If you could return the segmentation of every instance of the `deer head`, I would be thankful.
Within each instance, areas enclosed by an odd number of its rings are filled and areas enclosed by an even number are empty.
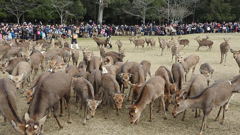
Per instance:
[[[113,99],[117,108],[117,109],[121,109],[122,107],[122,106],[124,99],[125,95],[121,93],[116,93],[113,95]]]
[[[136,105],[131,105],[133,106],[129,107],[129,111],[130,121],[131,124],[137,124],[141,115],[141,112]]]
[[[90,113],[91,117],[94,117],[96,112],[97,107],[101,104],[102,100],[88,99],[87,100],[87,105],[89,113]]]
[[[43,124],[44,124],[47,118],[47,116],[45,116],[42,118],[38,120],[34,120],[30,118],[28,113],[26,113],[24,117],[25,121],[26,121],[25,130],[26,135],[40,135],[42,131]]]

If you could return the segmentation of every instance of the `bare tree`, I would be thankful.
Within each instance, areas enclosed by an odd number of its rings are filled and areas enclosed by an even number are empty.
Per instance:
[[[123,10],[126,14],[130,14],[129,15],[138,17],[142,19],[142,23],[145,24],[146,18],[146,14],[149,9],[154,8],[153,5],[154,0],[133,0],[132,4],[128,6],[130,6],[131,7],[123,8]]]
[[[177,21],[181,21],[185,18],[192,14],[195,14],[195,10],[197,2],[201,0],[165,0],[166,6],[161,8],[157,9],[157,11],[167,17],[168,21],[172,21],[173,22]]]
[[[20,19],[24,14],[30,10],[31,10],[39,5],[38,1],[34,0],[5,0],[2,5],[1,8],[2,8],[7,12],[11,14],[16,17],[18,25],[20,23]]]
[[[62,25],[66,20],[68,16],[73,16],[75,15],[71,13],[69,9],[70,9],[72,4],[73,4],[73,2],[68,0],[51,0],[51,5],[56,11],[60,18],[60,19]]]

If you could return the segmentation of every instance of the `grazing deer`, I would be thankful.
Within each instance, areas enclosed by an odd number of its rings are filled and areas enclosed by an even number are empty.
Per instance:
[[[176,96],[176,102],[177,102],[182,99],[186,99],[194,97],[200,95],[205,89],[208,85],[208,80],[204,75],[198,74],[199,75],[194,75],[190,80],[189,82],[188,80],[186,87],[182,89],[184,90],[182,90],[178,92],[183,93],[178,96]],[[197,108],[195,111],[195,117],[196,119],[199,115],[200,117],[200,113]],[[182,121],[184,121],[186,112],[185,110],[182,118]]]
[[[229,42],[228,44],[229,39],[225,39],[224,37],[224,42],[220,44],[220,48],[221,56],[220,64],[222,64],[224,60],[225,65],[226,63],[226,59],[228,51],[229,53],[230,47]]]
[[[172,74],[165,66],[161,66],[156,70],[155,75],[156,76],[160,76],[164,79],[166,83],[165,84],[165,92],[164,90],[165,97],[166,111],[168,111],[168,107],[170,104],[173,96],[176,92],[176,84],[175,84],[173,79]]]
[[[83,121],[83,125],[87,124],[86,123],[86,120],[89,119],[89,113],[93,118],[95,115],[95,113],[98,106],[101,102],[101,101],[96,100],[94,94],[95,94],[94,91],[92,84],[87,80],[83,78],[73,78],[72,81],[72,86],[74,90],[76,93],[77,97],[81,99],[81,107],[83,104],[84,108],[84,111],[83,109],[84,114]],[[78,107],[79,109],[79,106]]]
[[[66,103],[68,111],[68,123],[71,123],[70,112],[70,108],[69,104],[71,88],[72,77],[70,75],[63,72],[55,72],[57,73],[53,73],[47,77],[43,80],[41,82],[35,91],[33,97],[32,101],[30,104],[28,111],[25,115],[26,127],[26,132],[28,135],[33,134],[40,134],[43,130],[43,125],[47,117],[48,112],[49,110],[53,110],[53,115],[56,120],[59,127],[63,128],[58,119],[56,113],[57,110],[59,105],[58,103],[60,102],[60,109],[61,113],[60,113],[62,116],[62,99],[64,98],[66,101]]]
[[[121,93],[119,85],[114,77],[109,73],[103,73],[102,76],[101,80],[102,80],[101,84],[101,88],[103,95],[103,104],[108,106],[112,105],[115,106],[117,113],[117,115],[119,115],[119,111],[122,107],[123,102],[124,98],[125,97],[123,93]],[[105,118],[106,120],[109,115],[109,110],[107,107],[105,115]]]
[[[2,114],[5,122],[7,121],[11,122],[11,123],[13,127],[19,134],[24,135],[25,135],[25,125],[23,121],[22,121],[18,115],[17,111],[16,98],[16,88],[12,82],[10,80],[6,79],[0,79],[0,114]]]
[[[225,116],[226,106],[228,103],[231,97],[234,92],[239,92],[240,88],[240,76],[237,76],[232,79],[233,80],[218,82],[207,88],[199,95],[198,96],[179,101],[178,102],[173,111],[173,116],[175,117],[180,113],[184,111],[189,108],[195,109],[197,108],[203,110],[203,114],[204,114],[200,131],[200,135],[201,135],[203,131],[206,126],[206,120],[212,109],[219,106],[222,108],[223,114],[221,124],[223,124]]]
[[[150,104],[149,106],[150,108],[150,118],[149,120],[151,123],[152,119],[152,112],[153,104],[156,99],[160,98],[163,106],[164,116],[165,120],[167,117],[166,118],[165,106],[164,97],[165,81],[162,77],[158,76],[154,76],[156,77],[152,77],[139,89],[143,89],[140,91],[142,91],[137,101],[132,105],[129,108],[130,123],[133,124],[137,124],[139,121],[141,114],[147,105]]]

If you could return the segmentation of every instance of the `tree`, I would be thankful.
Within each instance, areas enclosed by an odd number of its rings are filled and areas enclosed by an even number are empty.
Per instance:
[[[97,3],[99,7],[98,10],[98,23],[101,24],[102,24],[103,18],[104,8],[108,7],[109,2],[111,1],[108,0],[97,0]]]
[[[69,11],[71,4],[72,6],[73,2],[68,0],[51,0],[51,5],[55,10],[59,16],[60,18],[60,23],[63,24],[67,17],[70,16],[75,16]]]
[[[165,0],[165,6],[159,9],[158,8],[159,13],[162,13],[166,18],[169,22],[176,22],[183,21],[183,19],[189,16],[195,12],[194,5],[200,0]]]
[[[18,25],[20,22],[20,18],[27,12],[33,9],[34,8],[36,8],[39,4],[39,2],[35,0],[4,0],[0,3],[2,3],[2,8],[7,12],[11,14],[16,17]]]
[[[145,24],[146,20],[146,15],[148,14],[146,14],[148,10],[154,8],[153,6],[154,0],[133,0],[131,4],[127,4],[130,6],[125,6],[128,8],[123,8],[123,10],[126,14],[130,14],[129,15],[138,17],[142,19],[142,23]]]
[[[231,3],[225,0],[210,0],[212,1],[206,0],[202,0],[198,9],[197,10],[198,15],[199,13],[199,17],[201,20],[212,21],[222,21],[220,22],[227,21],[231,21],[236,19],[236,15],[238,14],[232,14],[231,11],[232,11],[234,6],[231,6]],[[239,5],[235,5],[236,7]]]

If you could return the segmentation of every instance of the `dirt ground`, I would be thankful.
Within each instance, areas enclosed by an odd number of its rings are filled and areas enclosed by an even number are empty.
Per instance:
[[[66,116],[60,118],[60,121],[64,127],[60,131],[55,121],[52,117],[45,122],[44,129],[46,135],[193,135],[198,133],[200,128],[202,118],[194,118],[194,112],[188,110],[185,121],[181,121],[181,114],[175,120],[171,114],[171,108],[167,115],[168,119],[164,121],[162,111],[160,114],[156,113],[157,107],[154,108],[153,121],[148,123],[149,115],[149,111],[148,106],[144,111],[140,119],[139,125],[130,125],[128,117],[128,111],[126,108],[121,111],[120,116],[116,116],[114,109],[110,108],[110,116],[106,121],[103,116],[105,108],[98,109],[95,118],[88,120],[86,126],[82,125],[82,111],[80,114],[76,114],[76,105],[72,99],[71,113],[72,119],[72,124],[68,124]],[[190,46],[185,48],[182,52],[183,56],[187,56],[191,54],[196,54],[200,56],[200,63],[196,69],[195,74],[199,74],[199,68],[200,64],[207,62],[211,64],[215,71],[213,76],[213,80],[219,80],[228,79],[238,74],[239,68],[229,51],[226,66],[219,64],[220,60],[220,53],[219,46],[222,41],[223,43],[223,38],[231,38],[230,41],[231,48],[240,50],[240,34],[231,33],[233,34],[208,34],[210,39],[214,41],[214,46],[211,52],[206,49],[208,48],[201,48],[199,52],[196,52],[197,42],[193,39],[197,36],[205,37],[205,35],[190,35],[182,36],[182,38],[186,38],[190,40]],[[128,37],[113,37],[112,42],[114,45],[113,50],[117,50],[117,46],[115,44],[116,39],[120,39],[123,42],[126,56],[125,60],[139,62],[142,60],[149,60],[152,64],[151,71],[153,75],[157,68],[162,65],[169,67],[172,65],[171,60],[171,55],[169,50],[165,50],[164,56],[160,56],[160,51],[158,42],[156,37],[157,45],[154,49],[148,48],[134,48],[134,45],[129,43]],[[226,114],[224,125],[219,124],[219,122],[214,121],[218,108],[215,108],[211,113],[208,119],[209,128],[205,130],[205,134],[212,135],[240,135],[240,95],[236,94],[230,104],[230,108]],[[81,47],[87,47],[91,50],[93,50],[96,55],[100,56],[96,43],[91,39],[79,39],[79,43]],[[3,119],[0,115],[0,135],[14,135],[16,133],[8,122],[5,126],[3,123]],[[17,101],[19,115],[22,117],[27,110],[28,106],[23,95],[18,94],[18,103]],[[161,37],[165,39],[170,37]]]

